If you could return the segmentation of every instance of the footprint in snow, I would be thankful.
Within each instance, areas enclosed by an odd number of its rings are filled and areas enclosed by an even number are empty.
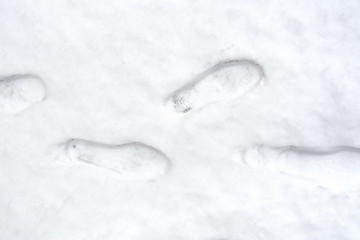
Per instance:
[[[293,146],[281,147],[274,147],[259,145],[248,148],[244,148],[239,151],[238,157],[246,164],[253,167],[261,167],[315,180],[319,180],[327,183],[356,184],[360,182],[360,149],[352,147],[340,147],[334,148],[324,151],[313,149],[298,148]]]
[[[30,74],[24,75],[14,75],[0,78],[0,114],[14,114],[20,112],[33,104],[44,100],[46,96],[46,91],[45,86],[42,80],[38,77]]]
[[[167,172],[170,168],[170,161],[165,155],[158,150],[142,143],[130,143],[119,145],[110,145],[79,139],[72,139],[67,143],[66,152],[69,159],[75,161],[101,168],[109,170],[116,173],[122,180],[155,180]]]
[[[265,77],[263,68],[258,64],[251,60],[234,60],[220,63],[216,65],[200,75],[197,79],[175,92],[166,100],[165,105],[173,111],[177,113],[185,113],[195,109],[200,108],[210,103],[216,102],[221,100],[232,99],[242,96],[243,94],[264,81]]]

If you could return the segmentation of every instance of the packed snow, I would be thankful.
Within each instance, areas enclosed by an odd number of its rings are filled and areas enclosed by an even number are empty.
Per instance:
[[[2,49],[0,56],[0,239],[12,240],[67,239],[175,240],[304,239],[359,239],[360,235],[360,99],[360,2],[356,0],[282,1],[203,0],[159,1],[136,0],[132,1],[78,1],[64,0],[12,1],[4,0],[0,5],[0,42]]]

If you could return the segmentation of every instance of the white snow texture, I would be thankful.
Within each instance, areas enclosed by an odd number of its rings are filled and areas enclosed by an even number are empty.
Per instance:
[[[102,1],[88,0],[2,0],[0,8],[0,240],[238,240],[358,240],[360,235],[360,185],[359,181],[360,115],[360,0],[228,0],[130,1],[106,0]],[[298,146],[281,148],[272,146]]]

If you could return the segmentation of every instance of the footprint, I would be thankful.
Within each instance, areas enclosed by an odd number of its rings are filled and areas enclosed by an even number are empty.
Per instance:
[[[46,91],[45,86],[42,80],[38,77],[34,75],[26,74],[28,75],[14,75],[6,77],[0,79],[0,114],[14,114],[20,112],[35,103],[44,100],[46,96]]]
[[[240,159],[246,164],[253,167],[262,167],[294,175],[311,179],[320,180],[326,182],[343,182],[348,184],[360,182],[360,149],[352,147],[343,147],[333,148],[326,151],[321,151],[314,149],[307,149],[290,146],[279,148],[259,145],[248,148],[245,148],[240,151]]]
[[[170,161],[165,155],[158,150],[142,143],[131,143],[120,145],[110,145],[78,139],[73,139],[68,142],[66,147],[67,155],[70,160],[76,161],[88,164],[115,172],[121,179],[128,180],[155,180],[167,172],[170,168]]]
[[[250,60],[231,60],[233,61],[222,62],[213,67],[202,74],[191,83],[178,90],[174,93],[166,100],[165,105],[173,111],[180,113],[185,113],[195,109],[200,108],[210,103],[222,100],[231,99],[241,96],[248,91],[260,83],[262,83],[265,77],[263,68],[258,64]]]

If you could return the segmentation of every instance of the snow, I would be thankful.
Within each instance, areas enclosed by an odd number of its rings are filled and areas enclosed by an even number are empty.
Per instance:
[[[360,2],[355,0],[253,1],[204,1],[148,1],[144,0],[124,1],[81,1],[61,0],[15,1],[3,0],[0,5],[1,76],[24,75],[35,75],[41,78],[46,86],[47,96],[44,101],[35,103],[20,113],[0,115],[0,239],[62,239],[182,240],[295,239],[358,239],[360,235],[360,189],[339,189],[335,191],[320,186],[313,181],[265,169],[254,168],[233,160],[241,147],[256,144],[276,146],[298,146],[320,150],[341,146],[360,147],[360,130],[359,126],[360,56]],[[185,114],[172,114],[164,108],[164,101],[175,91],[192,82],[196,77],[218,63],[239,58],[251,59],[260,64],[265,71],[267,83],[236,99],[218,102]],[[64,144],[71,138],[85,139],[106,144],[117,145],[132,142],[141,142],[160,150],[169,158],[172,167],[167,174],[155,181],[122,181],[112,175],[83,164],[74,164],[64,156]]]

